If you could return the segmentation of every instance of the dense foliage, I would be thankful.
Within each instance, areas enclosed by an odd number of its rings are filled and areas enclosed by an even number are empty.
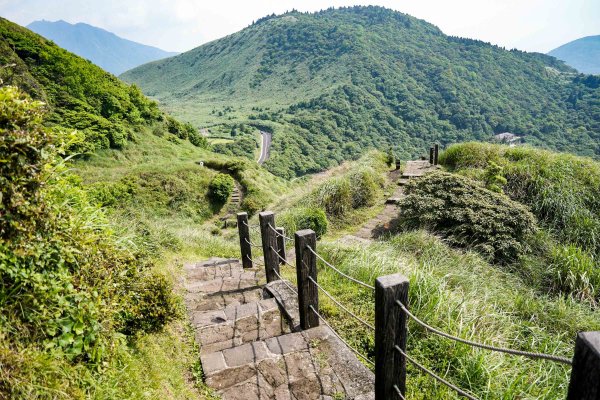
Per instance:
[[[0,281],[0,362],[4,371],[12,371],[0,377],[0,397],[25,398],[31,382],[20,377],[21,366],[29,364],[38,354],[51,353],[55,358],[85,363],[89,368],[99,368],[108,364],[125,335],[158,330],[179,313],[170,282],[150,272],[148,261],[131,248],[126,248],[108,227],[103,212],[89,202],[87,193],[77,179],[68,174],[60,156],[72,142],[78,140],[77,136],[50,131],[42,126],[43,104],[34,101],[14,87],[1,87],[0,92]]]
[[[125,74],[124,78],[141,86],[145,92],[171,104],[173,112],[199,124],[215,124],[249,120],[274,124],[272,158],[265,164],[270,171],[285,177],[319,171],[356,156],[369,147],[384,148],[391,146],[403,158],[419,156],[433,141],[445,144],[473,139],[486,140],[496,133],[509,131],[524,137],[526,142],[590,156],[598,156],[600,139],[600,78],[576,74],[574,70],[552,57],[502,48],[479,41],[446,36],[435,26],[407,15],[379,7],[352,7],[307,14],[296,12],[266,18],[237,33],[194,49],[175,58],[139,67]],[[210,101],[212,109],[196,106],[203,101]]]
[[[321,208],[304,207],[306,208],[298,208],[284,214],[277,222],[285,228],[286,232],[295,232],[304,229],[309,229],[314,231],[318,240],[327,233],[328,227],[328,222],[326,214]]]
[[[411,181],[406,187],[406,195],[400,203],[400,217],[404,225],[411,228],[420,227],[444,234],[451,243],[461,246],[475,249],[497,261],[504,262],[514,261],[526,251],[527,237],[536,231],[536,220],[527,208],[503,195],[484,188],[471,179],[443,172],[435,172],[415,181]]]
[[[547,243],[548,275],[547,279],[553,287],[571,293],[579,293],[580,297],[593,300],[600,298],[600,268],[598,261],[600,254],[600,163],[589,159],[567,154],[562,154],[526,147],[511,147],[478,143],[467,143],[452,146],[440,155],[440,162],[455,171],[484,182],[488,179],[490,168],[498,172],[500,176],[501,189],[512,199],[528,206],[538,219],[541,224],[558,243]]]
[[[225,203],[229,198],[233,190],[234,186],[234,181],[232,177],[228,174],[218,173],[211,181],[209,187],[209,193],[213,200],[219,203]]]
[[[35,99],[47,103],[49,112],[44,123],[61,128],[76,129],[84,134],[85,140],[73,145],[70,151],[88,153],[98,149],[112,148],[121,149],[130,141],[135,141],[135,132],[142,126],[165,121],[169,132],[200,146],[205,146],[196,129],[189,125],[184,125],[163,115],[155,102],[147,99],[135,85],[129,86],[90,62],[72,54],[40,36],[5,19],[0,18],[0,72],[0,77],[5,83],[17,85]]]

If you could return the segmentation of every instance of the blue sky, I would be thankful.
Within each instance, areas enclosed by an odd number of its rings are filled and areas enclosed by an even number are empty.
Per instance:
[[[281,13],[295,8],[301,11],[314,11],[331,7],[362,4],[373,4],[385,6],[426,20],[438,26],[447,34],[478,39],[502,46],[530,51],[546,52],[560,45],[583,36],[600,35],[600,0],[384,0],[376,1],[328,0],[152,0],[0,0],[0,15],[22,25],[41,19],[52,20],[62,19],[69,22],[85,22],[105,29],[125,38],[173,51],[184,51],[242,29],[254,20],[271,13]]]

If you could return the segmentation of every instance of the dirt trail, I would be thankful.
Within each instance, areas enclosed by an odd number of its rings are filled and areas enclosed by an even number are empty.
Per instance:
[[[398,181],[398,171],[391,171],[390,176],[391,180],[398,183],[398,186],[391,197],[387,199],[385,207],[380,213],[365,224],[353,235],[346,236],[345,239],[357,241],[370,241],[387,233],[394,230],[398,223],[397,218],[399,211],[397,203],[404,195],[403,186],[407,183],[409,179],[416,179],[437,168],[431,165],[428,161],[415,160],[407,162],[405,169]]]

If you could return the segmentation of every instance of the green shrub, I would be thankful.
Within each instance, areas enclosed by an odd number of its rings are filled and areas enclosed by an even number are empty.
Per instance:
[[[288,236],[299,230],[306,229],[312,229],[316,234],[317,238],[320,238],[326,234],[328,227],[328,221],[325,212],[319,208],[306,208],[293,209],[295,210],[283,214],[278,222],[284,227],[288,233]]]
[[[380,175],[377,174],[373,168],[368,167],[364,167],[350,173],[348,176],[351,191],[352,201],[352,208],[368,207],[374,205],[376,201],[381,188],[384,182]]]
[[[138,186],[134,179],[130,177],[126,177],[116,182],[97,182],[89,186],[88,189],[91,201],[97,202],[100,206],[111,206],[130,198],[135,194]]]
[[[590,159],[567,154],[555,153],[525,146],[511,147],[499,145],[476,143],[466,143],[452,146],[443,153],[439,161],[446,166],[454,169],[463,174],[473,175],[471,171],[483,169],[489,172],[497,166],[501,168],[499,185],[503,186],[504,191],[511,199],[527,205],[545,227],[561,242],[575,244],[597,255],[600,254],[600,172],[600,163]],[[488,173],[481,175],[482,181],[489,182]],[[505,185],[502,178],[506,180]]]
[[[123,332],[129,335],[131,335],[141,332],[147,333],[160,331],[167,323],[174,320],[182,315],[182,306],[173,293],[173,285],[164,275],[156,273],[148,272],[134,280],[132,290],[128,292],[129,295],[127,301],[128,307],[124,310],[123,317]]]
[[[501,194],[486,189],[470,179],[441,171],[410,182],[406,187],[407,196],[401,201],[400,215],[403,225],[410,228],[425,227],[439,233],[443,233],[452,244],[473,248],[498,261],[506,262],[515,260],[527,250],[527,237],[536,230],[535,218],[526,207]]]
[[[316,206],[323,208],[327,214],[331,216],[340,217],[347,213],[352,207],[353,201],[351,189],[349,180],[346,178],[332,178],[327,181],[317,188],[313,195]]]
[[[230,175],[226,174],[219,173],[212,179],[209,185],[209,194],[212,199],[217,202],[221,203],[225,203],[228,199],[232,192],[234,187],[234,179]]]

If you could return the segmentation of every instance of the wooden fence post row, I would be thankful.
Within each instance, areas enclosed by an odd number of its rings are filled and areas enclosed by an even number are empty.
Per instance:
[[[269,211],[259,213],[259,220],[262,242],[265,268],[267,283],[278,280],[279,268],[279,264],[276,249],[277,251],[277,236],[274,230],[275,228],[275,220],[274,213]]]
[[[308,248],[308,246],[316,252],[316,235],[314,231],[308,229],[306,230],[301,230],[295,233],[296,268],[297,272],[298,294],[300,317],[300,325],[303,330],[319,326],[319,317],[310,309],[311,305],[318,313],[318,287],[308,278],[310,277],[317,283],[316,256]]]
[[[239,235],[241,254],[242,264],[243,268],[253,268],[252,255],[252,249],[250,243],[250,229],[248,223],[248,215],[245,211],[237,214],[237,222]]]
[[[407,329],[407,316],[395,301],[399,300],[404,305],[408,305],[409,280],[401,274],[395,274],[377,278],[375,286],[375,400],[397,399],[396,386],[404,396],[406,392],[406,358],[396,349],[396,345],[406,353]]]
[[[594,332],[582,332],[577,335],[570,382],[568,391],[567,400],[600,400],[600,331]]]

